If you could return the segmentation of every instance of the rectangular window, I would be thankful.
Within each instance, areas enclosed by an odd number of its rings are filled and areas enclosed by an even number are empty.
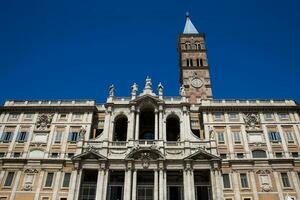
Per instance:
[[[248,188],[249,187],[248,183],[247,174],[246,173],[242,173],[240,174],[241,186],[243,188]]]
[[[234,143],[237,144],[241,144],[240,132],[233,132],[234,139]]]
[[[28,120],[28,119],[32,119],[33,115],[32,113],[26,113],[24,117],[24,118]]]
[[[4,185],[6,187],[10,187],[12,184],[14,176],[14,172],[8,172]]]
[[[63,187],[69,187],[70,180],[71,174],[72,173],[65,173],[63,181]]]
[[[60,120],[66,120],[67,118],[67,114],[60,114],[59,119]]]
[[[21,157],[21,153],[19,152],[14,152],[13,155],[14,158],[18,158]]]
[[[298,172],[298,178],[300,182],[300,172]]]
[[[74,155],[74,153],[68,153],[67,156],[68,158],[72,158]]]
[[[238,120],[238,114],[236,113],[230,113],[228,114],[229,118],[230,121],[234,121]]]
[[[45,187],[51,187],[52,185],[54,174],[55,173],[50,173],[50,171],[47,175],[45,183]]]
[[[281,120],[288,120],[289,119],[289,115],[286,113],[279,113],[278,115]]]
[[[56,132],[55,136],[54,143],[59,144],[61,143],[62,133],[63,132]]]
[[[27,134],[28,136],[27,132],[19,132],[17,136],[17,142],[21,142],[19,143],[23,142],[26,142],[27,140]]]
[[[81,120],[83,115],[80,113],[74,113],[73,115],[73,119],[76,120]]]
[[[5,157],[5,153],[4,152],[0,152],[0,158]]]
[[[286,132],[286,135],[288,143],[294,143],[294,141],[293,132]]]
[[[281,176],[283,187],[290,187],[290,182],[289,181],[288,174],[286,173],[281,173]]]
[[[222,113],[214,113],[213,116],[214,116],[214,120],[217,121],[221,121],[222,119]]]
[[[59,158],[59,153],[51,153],[51,158]]]
[[[227,159],[227,154],[223,153],[221,153],[220,156],[222,159]]]
[[[222,174],[223,180],[223,184],[224,188],[231,188],[230,179],[229,174]]]
[[[69,134],[68,141],[71,142],[76,142],[78,139],[78,132],[70,132]]]
[[[282,152],[275,152],[275,157],[278,158],[282,158],[283,156]]]
[[[298,156],[298,152],[292,152],[291,155],[293,158],[298,158],[299,154]]]
[[[236,156],[237,154],[237,158],[242,159],[240,158],[244,158],[244,153],[237,153]]]
[[[18,114],[10,114],[9,116],[9,120],[17,120],[19,116]]]
[[[269,137],[269,140],[274,143],[277,143],[281,141],[280,133],[278,132],[270,132],[268,133]]]
[[[273,114],[271,113],[265,113],[265,115],[264,115],[266,120],[272,120],[273,118]]]
[[[11,132],[5,132],[3,133],[2,133],[1,137],[1,141],[4,142],[10,142],[12,139],[13,133]]]
[[[219,132],[218,134],[217,132],[218,138],[218,144],[225,144],[224,133],[223,132]]]

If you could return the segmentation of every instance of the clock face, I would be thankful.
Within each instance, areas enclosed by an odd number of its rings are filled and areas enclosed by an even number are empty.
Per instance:
[[[191,83],[193,87],[198,88],[202,86],[203,84],[202,80],[197,78],[194,78],[191,82]]]

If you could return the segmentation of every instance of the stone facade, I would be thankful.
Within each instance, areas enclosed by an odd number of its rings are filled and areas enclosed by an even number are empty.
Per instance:
[[[131,94],[126,97],[116,97],[114,86],[110,87],[106,104],[96,104],[94,100],[22,101],[7,101],[0,109],[0,200],[140,200],[144,199],[167,200],[270,200],[300,199],[300,106],[294,100],[220,100],[212,99],[212,95],[203,34],[198,33],[188,17],[186,27],[179,40],[179,47],[181,78],[180,95],[175,97],[164,96],[164,87],[160,84],[153,90],[151,79],[147,77],[145,85],[140,92],[136,83],[131,86]],[[204,59],[196,66],[186,66],[186,58],[194,57]],[[200,48],[189,40],[200,41]],[[187,41],[193,48],[185,49]]]

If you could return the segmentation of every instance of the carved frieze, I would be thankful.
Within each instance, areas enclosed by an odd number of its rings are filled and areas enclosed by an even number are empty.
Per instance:
[[[44,131],[50,128],[51,123],[53,118],[53,114],[43,114],[39,115],[39,116],[37,120],[36,125],[37,130]]]
[[[244,114],[244,120],[247,128],[250,129],[258,129],[260,126],[260,119],[259,114],[251,113],[247,113],[249,114]]]

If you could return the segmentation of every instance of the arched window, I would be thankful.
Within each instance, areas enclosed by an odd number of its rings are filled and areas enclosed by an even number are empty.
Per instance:
[[[196,42],[195,44],[196,50],[200,50],[201,48],[201,46],[199,42]]]
[[[140,113],[139,128],[139,139],[143,139],[152,140],[154,139],[155,119],[154,108],[147,108],[149,107],[142,109]]]
[[[190,50],[191,49],[191,45],[190,42],[186,42],[185,44],[185,48],[186,50]]]
[[[167,118],[166,123],[166,129],[167,137],[167,141],[179,141],[180,139],[180,122],[178,117],[176,116],[171,116]]]
[[[267,155],[265,151],[263,150],[253,150],[252,153],[252,157],[255,158],[267,158]]]
[[[113,140],[116,141],[126,141],[127,137],[127,132],[128,120],[126,116],[122,115],[120,116],[119,116],[115,119],[114,130]]]

